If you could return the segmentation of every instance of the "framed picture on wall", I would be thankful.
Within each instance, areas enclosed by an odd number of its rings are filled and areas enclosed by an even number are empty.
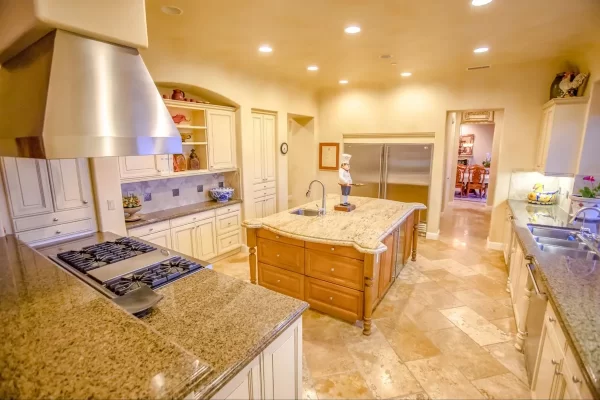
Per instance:
[[[319,143],[319,170],[339,170],[339,143]]]
[[[458,153],[459,157],[462,156],[472,156],[473,154],[474,141],[475,137],[473,134],[467,134],[469,135],[464,135],[460,137],[459,148]]]

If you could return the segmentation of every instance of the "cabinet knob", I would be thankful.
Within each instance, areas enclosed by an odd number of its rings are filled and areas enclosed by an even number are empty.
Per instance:
[[[155,229],[153,228],[149,228],[149,231],[153,231]]]
[[[231,224],[231,222],[229,222],[228,225],[229,227]]]
[[[556,319],[554,317],[550,316],[549,316],[548,320],[550,321],[548,322],[556,322]]]
[[[333,297],[329,297],[329,300],[332,301],[333,299]]]
[[[54,233],[59,234],[62,232],[59,230],[58,230]]]
[[[574,375],[572,377],[572,381],[577,384],[581,383],[582,382],[581,379]]]
[[[554,359],[551,359],[551,363],[554,365],[558,365],[559,363],[560,362]]]
[[[335,251],[335,247],[331,247],[331,251]]]
[[[276,239],[279,239],[280,238],[277,234],[276,237]]]
[[[53,218],[54,223],[55,222],[58,222],[60,220],[57,218]]]
[[[277,283],[280,283],[282,281],[279,279],[278,278]]]
[[[279,253],[278,255],[277,253],[276,257],[280,257]]]
[[[86,200],[81,201],[84,203],[82,204],[88,204],[88,201]]]
[[[334,272],[334,268],[331,268],[331,272]]]
[[[197,218],[198,217],[193,217],[193,220],[196,220]]]

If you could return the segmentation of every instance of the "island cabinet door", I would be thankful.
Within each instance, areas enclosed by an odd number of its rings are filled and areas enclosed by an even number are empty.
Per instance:
[[[392,283],[395,263],[395,254],[394,243],[395,233],[389,235],[382,243],[389,249],[380,256],[380,260],[379,281],[377,297],[379,300],[385,294]]]
[[[310,249],[305,249],[305,271],[306,275],[310,276],[343,286],[358,290],[363,290],[364,280],[364,262],[360,260],[330,254]]]

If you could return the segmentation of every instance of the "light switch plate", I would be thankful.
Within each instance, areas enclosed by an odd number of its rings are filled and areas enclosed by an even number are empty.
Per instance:
[[[107,200],[108,211],[109,210],[115,210],[115,204],[114,200]]]

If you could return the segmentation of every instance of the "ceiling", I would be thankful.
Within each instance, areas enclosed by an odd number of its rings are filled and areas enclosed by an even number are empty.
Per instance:
[[[490,64],[494,66],[560,57],[570,53],[583,51],[600,37],[600,0],[496,0],[484,7],[473,7],[470,0],[196,0],[147,0],[147,18],[151,52],[159,51],[191,61],[208,62],[256,75],[274,77],[313,88],[337,86],[340,79],[348,79],[351,85],[368,85],[387,84],[407,79],[464,71],[467,67]],[[180,16],[167,15],[161,11],[161,6],[175,6],[184,10]],[[350,24],[358,24],[363,31],[356,35],[345,35],[344,28]],[[269,54],[258,53],[258,47],[263,44],[270,44],[274,51]],[[473,49],[482,46],[490,47],[489,53],[474,54]],[[310,64],[319,65],[319,72],[310,72],[305,69]],[[400,78],[402,71],[412,71],[413,78]],[[391,54],[394,58],[387,60],[379,58],[383,54]]]

